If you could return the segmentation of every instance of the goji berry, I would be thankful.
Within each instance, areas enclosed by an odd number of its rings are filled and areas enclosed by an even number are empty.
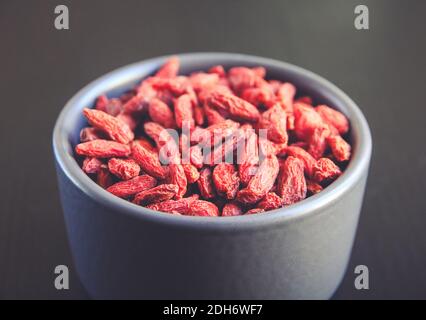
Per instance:
[[[108,167],[111,173],[113,174],[122,180],[128,180],[133,178],[139,175],[140,171],[140,167],[139,166],[135,161],[131,159],[127,159],[111,158],[108,162]]]
[[[337,135],[332,135],[327,138],[327,142],[336,160],[341,162],[349,160],[351,155],[351,147],[341,136]]]
[[[128,143],[134,139],[134,134],[126,123],[102,111],[92,109],[84,108],[83,113],[86,117],[91,125],[100,129],[104,131],[109,135],[111,139],[124,144]]]
[[[230,200],[235,198],[237,192],[239,187],[239,180],[238,173],[233,165],[228,163],[220,163],[214,168],[212,177],[216,190],[218,194],[225,197],[225,198]]]
[[[341,171],[339,167],[331,160],[327,158],[320,158],[316,163],[313,168],[313,180],[320,183],[324,181],[328,181],[336,179],[337,177],[341,175]]]
[[[212,170],[209,168],[205,168],[200,171],[200,176],[197,182],[200,194],[205,199],[210,199],[215,197],[216,196],[215,191],[213,185],[212,174]]]
[[[282,198],[285,205],[289,205],[297,202],[305,198],[307,193],[306,180],[304,174],[304,163],[300,159],[290,156],[285,160],[284,165],[281,165],[280,172],[277,183],[277,191],[278,195]]]
[[[124,144],[113,141],[98,139],[99,140],[94,140],[78,144],[75,149],[75,150],[78,155],[82,155],[92,157],[101,158],[120,157],[124,157],[128,156],[131,152],[129,146]]]
[[[166,128],[174,128],[175,126],[175,122],[173,113],[169,106],[161,100],[155,98],[150,101],[148,110],[150,118],[155,122],[162,126]]]
[[[119,197],[125,198],[136,194],[151,188],[155,187],[157,183],[156,179],[146,174],[138,176],[126,181],[122,181],[118,182],[107,188],[107,191]]]
[[[83,171],[87,173],[88,174],[95,174],[99,172],[103,164],[99,159],[91,157],[88,157],[84,159],[82,167]]]
[[[260,165],[256,173],[252,178],[245,189],[238,190],[237,199],[238,201],[245,204],[251,204],[255,203],[265,196],[269,192],[273,185],[277,177],[279,170],[279,164],[276,155],[270,155],[264,159]]]
[[[159,160],[158,154],[153,152],[152,152],[140,143],[132,143],[131,151],[131,156],[139,165],[144,172],[157,178],[162,179],[166,178],[166,170],[162,166]]]
[[[161,202],[172,199],[175,196],[179,189],[178,185],[172,184],[162,184],[150,189],[141,192],[135,195],[133,203],[141,205],[145,205],[153,203]]]
[[[221,216],[238,216],[243,214],[242,210],[239,205],[233,202],[229,202],[231,203],[226,203],[223,207]]]

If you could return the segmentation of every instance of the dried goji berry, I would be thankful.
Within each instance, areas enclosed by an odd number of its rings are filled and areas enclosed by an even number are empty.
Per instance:
[[[232,67],[228,72],[228,79],[233,90],[238,93],[245,89],[257,86],[260,80],[263,80],[259,75],[258,71],[245,67]]]
[[[349,160],[351,155],[351,147],[341,136],[337,135],[332,135],[327,138],[327,142],[336,160],[341,162]]]
[[[258,123],[258,128],[267,130],[267,135],[268,139],[274,142],[279,143],[287,143],[288,137],[286,126],[286,114],[282,108],[277,104],[266,111],[262,113]]]
[[[308,143],[308,149],[307,151],[316,159],[318,159],[323,156],[324,153],[327,147],[327,139],[330,135],[330,130],[326,127],[318,127],[313,130],[313,131],[309,138]]]
[[[140,205],[145,205],[153,203],[161,202],[172,199],[178,191],[179,187],[174,184],[163,184],[155,187],[151,189],[143,191],[135,195],[133,202]]]
[[[136,194],[151,188],[155,187],[157,183],[156,179],[148,175],[144,174],[145,175],[138,176],[129,180],[125,181],[118,182],[107,188],[107,191],[119,197],[125,198]]]
[[[97,128],[91,127],[85,127],[87,128],[83,128],[80,132],[80,142],[86,142],[94,140],[103,139],[107,138],[106,133],[101,130]]]
[[[196,167],[191,164],[182,164],[182,165],[187,181],[188,184],[191,184],[195,182],[199,179],[200,175],[200,174]]]
[[[159,69],[155,75],[157,76],[155,77],[166,78],[172,78],[177,76],[179,70],[180,64],[179,60],[177,56],[173,56],[167,60],[163,66]]]
[[[216,205],[211,202],[206,201],[202,200],[194,200],[188,208],[188,210],[187,215],[196,216],[217,216],[219,215],[219,211]]]
[[[226,203],[223,207],[221,216],[238,216],[243,214],[242,210],[239,205],[233,202],[229,202],[231,203]]]
[[[187,186],[188,182],[186,176],[185,171],[182,165],[180,164],[170,164],[168,167],[168,175],[169,173],[168,181],[170,184],[174,184],[178,186],[178,191],[175,196],[175,199],[178,199],[183,198],[187,190]]]
[[[148,110],[150,118],[155,122],[162,126],[166,128],[174,128],[175,126],[175,122],[173,113],[169,106],[167,104],[160,100],[155,98],[150,101]]]
[[[325,125],[321,117],[315,110],[312,106],[302,103],[294,103],[294,117],[295,115],[294,131],[298,139],[305,141],[308,141],[314,130],[319,127],[321,128],[325,126]]]
[[[192,105],[190,97],[188,94],[184,94],[175,100],[174,106],[175,116],[176,123],[178,127],[182,129],[185,125],[186,127],[193,129],[195,124],[193,116]]]
[[[94,140],[78,144],[75,149],[77,154],[92,157],[100,158],[121,157],[127,157],[130,153],[130,147],[127,145],[118,142],[106,140],[98,139],[99,140]]]
[[[213,87],[217,85],[219,81],[219,77],[217,74],[213,73],[209,73],[197,72],[198,73],[193,73],[189,78],[190,83],[191,82],[192,86],[197,93],[205,88],[209,88]]]
[[[239,180],[238,173],[233,165],[228,163],[220,163],[214,168],[212,176],[215,187],[218,194],[227,198],[228,199],[234,199],[238,190],[239,186]]]
[[[84,108],[83,113],[86,117],[91,125],[100,129],[106,132],[110,137],[112,139],[118,142],[126,144],[134,139],[134,134],[126,123],[102,111],[92,109]]]
[[[273,192],[268,192],[265,196],[257,205],[257,207],[266,211],[276,209],[282,207],[284,203],[283,199]]]
[[[212,170],[209,168],[205,168],[200,171],[200,176],[197,182],[198,186],[201,196],[205,199],[210,199],[215,197],[216,195],[213,185],[212,174]]]
[[[99,159],[91,157],[88,157],[84,159],[82,166],[83,171],[87,173],[88,174],[95,174],[99,172],[103,164]]]
[[[279,169],[279,164],[276,155],[270,155],[264,159],[260,165],[256,173],[252,178],[245,189],[241,189],[237,194],[237,200],[242,203],[247,204],[252,204],[258,202],[262,198],[269,192],[273,185],[277,177]]]
[[[307,191],[309,195],[317,194],[323,190],[323,187],[318,183],[314,181],[307,179],[306,181],[307,187]]]
[[[255,208],[248,210],[245,214],[245,215],[256,214],[264,212],[265,210],[261,208]]]
[[[285,205],[289,205],[297,202],[305,198],[307,191],[306,182],[304,174],[304,165],[301,159],[289,156],[280,168],[280,173],[278,177],[277,184],[277,191],[278,195],[282,198]]]
[[[109,171],[106,165],[102,165],[97,174],[96,181],[98,185],[105,189],[109,187],[114,183],[112,174]]]
[[[316,161],[314,157],[312,157],[312,155],[302,148],[298,146],[293,144],[294,145],[288,146],[285,150],[287,155],[295,157],[303,161],[304,166],[304,170],[307,176],[311,177],[312,175],[313,166],[315,165]]]
[[[122,180],[128,180],[133,178],[139,175],[140,171],[140,167],[139,166],[135,161],[131,159],[127,159],[111,158],[108,162],[108,167],[111,173],[113,174]]]
[[[339,167],[331,160],[327,158],[320,158],[316,163],[313,168],[313,180],[320,183],[324,181],[330,181],[335,179],[339,176],[341,175],[341,171]]]
[[[217,65],[212,67],[207,71],[210,73],[216,74],[220,77],[225,77],[226,75],[226,73],[222,65]]]
[[[229,113],[232,118],[239,120],[243,120],[255,122],[260,118],[260,114],[257,108],[250,103],[234,95],[230,94],[226,94],[216,91],[211,94],[208,100],[208,105],[216,109],[222,110]]]
[[[157,153],[152,152],[140,143],[132,143],[131,151],[131,156],[139,165],[144,172],[157,178],[162,179],[166,178],[166,172],[160,163],[159,158]]]
[[[325,105],[320,105],[315,108],[316,111],[321,117],[324,121],[338,130],[339,134],[343,135],[344,134],[348,132],[349,128],[349,123],[347,118],[340,112]]]

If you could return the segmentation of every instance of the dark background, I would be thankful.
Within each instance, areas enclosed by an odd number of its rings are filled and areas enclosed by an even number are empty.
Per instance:
[[[358,231],[346,277],[335,295],[336,299],[426,298],[426,185],[425,112],[426,1],[420,1],[214,1],[0,1],[0,147],[1,182],[0,188],[0,298],[30,298],[55,299],[88,298],[73,269],[58,194],[51,147],[51,135],[56,117],[67,100],[79,89],[101,75],[118,67],[150,57],[172,53],[202,51],[240,52],[284,60],[311,70],[329,79],[345,91],[359,104],[371,126],[374,147],[370,174]],[[71,269],[70,291],[56,291],[53,286],[55,265],[67,264]],[[357,31],[354,27],[354,7],[359,4],[367,4],[370,11],[370,31]],[[370,291],[357,291],[354,287],[354,267],[360,264],[368,265],[370,272]],[[70,30],[57,31],[54,27],[54,7],[65,3],[70,11]]]

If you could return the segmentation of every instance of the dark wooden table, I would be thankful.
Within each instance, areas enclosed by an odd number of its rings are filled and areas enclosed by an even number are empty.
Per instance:
[[[81,87],[106,72],[129,63],[159,55],[180,52],[209,51],[239,52],[269,57],[294,63],[322,75],[338,85],[359,104],[371,126],[374,142],[374,149],[370,175],[358,231],[346,277],[335,295],[335,299],[426,298],[426,174],[426,105],[426,62],[425,22],[426,1],[362,1],[370,9],[370,30],[358,32],[354,27],[354,8],[360,1],[96,1],[85,1],[1,1],[0,6],[0,84],[1,91],[0,140],[1,181],[0,186],[0,298],[41,298],[55,299],[88,298],[73,269],[58,194],[51,147],[51,134],[56,117],[66,101]],[[70,291],[54,290],[54,266],[65,263],[71,270]],[[354,267],[361,264],[368,265],[370,272],[370,291],[357,291],[354,287]],[[67,5],[70,12],[70,30],[57,31],[54,27],[54,7],[59,4]]]

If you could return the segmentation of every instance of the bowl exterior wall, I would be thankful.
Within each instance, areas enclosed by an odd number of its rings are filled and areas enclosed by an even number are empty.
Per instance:
[[[106,207],[90,198],[71,182],[57,165],[61,197],[69,239],[77,271],[86,289],[93,298],[106,299],[326,299],[331,297],[343,277],[350,255],[362,202],[367,172],[359,180],[355,186],[338,200],[313,215],[251,230],[227,229],[221,229],[205,232],[192,228],[175,228],[140,219]]]

